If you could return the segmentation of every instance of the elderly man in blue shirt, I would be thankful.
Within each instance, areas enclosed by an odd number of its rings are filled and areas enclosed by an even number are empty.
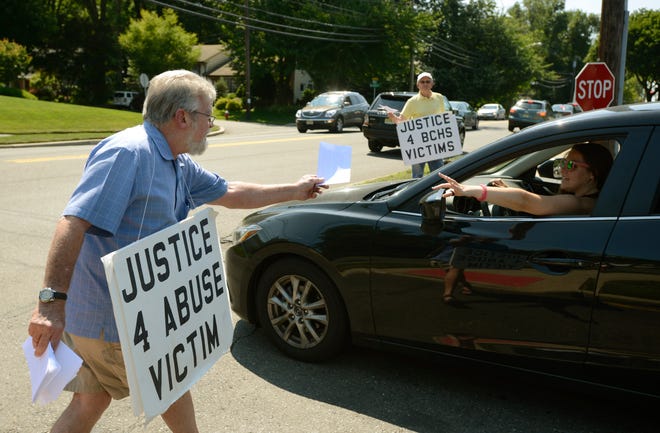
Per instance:
[[[204,204],[219,205],[231,208],[256,208],[282,201],[314,198],[320,193],[324,179],[309,174],[292,184],[264,185],[226,180],[198,165],[188,154],[201,154],[207,147],[207,135],[214,120],[212,113],[216,92],[212,84],[190,71],[178,70],[162,73],[151,80],[143,111],[144,124],[120,132],[100,142],[90,154],[83,175],[57,225],[47,260],[43,288],[28,327],[36,356],[43,355],[50,341],[54,347],[62,339],[80,355],[84,362],[77,376],[65,389],[73,392],[72,401],[53,426],[52,432],[90,432],[112,400],[128,397],[129,389],[105,274],[100,257],[187,218],[189,210]],[[172,432],[198,432],[191,393],[187,392],[161,415]]]

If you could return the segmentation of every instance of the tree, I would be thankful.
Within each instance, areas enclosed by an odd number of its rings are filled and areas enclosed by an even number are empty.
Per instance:
[[[140,74],[144,73],[151,77],[166,70],[175,69],[192,69],[200,55],[199,50],[194,48],[197,43],[197,35],[187,32],[179,25],[177,16],[171,9],[164,9],[161,16],[154,12],[142,11],[140,20],[131,20],[128,29],[119,36],[119,44],[127,54],[129,65],[128,75],[137,81]]]
[[[259,99],[253,102],[261,105],[292,103],[293,74],[296,69],[306,70],[312,78],[317,91],[349,88],[369,95],[372,90],[369,86],[373,77],[378,77],[383,89],[397,90],[402,83],[407,83],[411,52],[410,37],[401,35],[417,34],[416,22],[424,12],[416,13],[410,1],[395,2],[380,0],[342,0],[331,2],[286,2],[279,0],[263,0],[247,8],[240,2],[226,2],[219,5],[225,16],[234,16],[235,24],[225,23],[222,27],[223,37],[234,57],[233,66],[242,75],[246,71],[245,58],[245,24],[250,25],[250,65],[252,86]]]
[[[519,23],[521,34],[531,37],[528,41],[541,56],[542,67],[535,71],[531,79],[534,83],[534,87],[529,89],[538,98],[564,102],[572,100],[575,71],[581,68],[592,44],[592,35],[598,32],[599,20],[595,14],[588,15],[579,11],[565,11],[565,0],[523,0],[521,5],[517,2],[508,12],[512,19]]]
[[[658,90],[660,83],[660,10],[651,10],[641,9],[630,14],[627,53],[626,68],[633,75],[644,90],[646,101],[651,101],[652,97]]]
[[[25,47],[19,44],[10,41],[6,39],[0,39],[0,84],[10,87],[15,84],[20,74],[27,72],[31,59]]]

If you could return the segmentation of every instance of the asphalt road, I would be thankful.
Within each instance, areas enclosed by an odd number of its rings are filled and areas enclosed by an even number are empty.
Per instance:
[[[192,388],[201,432],[331,433],[336,432],[423,432],[471,433],[540,432],[593,433],[650,432],[658,429],[647,401],[538,376],[453,360],[422,359],[365,349],[352,349],[335,360],[321,364],[305,364],[283,357],[268,343],[261,331],[236,318],[232,349]],[[4,301],[0,305],[0,326],[5,347],[0,353],[0,380],[4,398],[0,400],[0,432],[45,432],[70,400],[65,393],[47,407],[30,404],[30,379],[20,346],[27,336],[27,323],[41,285],[45,259],[56,220],[79,176],[90,146],[51,146],[0,148],[0,190],[2,227],[0,234],[0,292]],[[301,174],[315,172],[319,141],[353,146],[352,182],[363,181],[405,169],[396,149],[378,155],[370,154],[360,131],[348,129],[342,134],[319,132],[298,133],[294,128],[227,123],[225,134],[211,138],[209,151],[198,159],[205,166],[230,179],[272,183],[293,181]],[[132,414],[130,398],[112,404],[93,432],[155,432],[168,431],[159,417],[144,428],[142,420]],[[505,122],[481,122],[479,131],[467,131],[467,152],[507,134]],[[247,212],[219,209],[218,226],[226,247],[231,230]]]

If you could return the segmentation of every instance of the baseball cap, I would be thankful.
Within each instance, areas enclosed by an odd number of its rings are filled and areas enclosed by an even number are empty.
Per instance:
[[[433,79],[432,75],[428,72],[421,72],[417,77],[417,82],[418,82],[423,78],[427,77],[431,80],[433,81]]]

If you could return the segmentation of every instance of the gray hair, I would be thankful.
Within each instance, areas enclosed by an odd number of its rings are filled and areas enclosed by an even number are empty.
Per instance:
[[[143,107],[143,119],[157,126],[165,123],[172,119],[178,109],[183,109],[188,112],[199,110],[199,99],[203,98],[214,103],[216,98],[216,90],[210,82],[195,73],[185,70],[170,70],[162,73],[152,78],[149,85],[147,95]]]

